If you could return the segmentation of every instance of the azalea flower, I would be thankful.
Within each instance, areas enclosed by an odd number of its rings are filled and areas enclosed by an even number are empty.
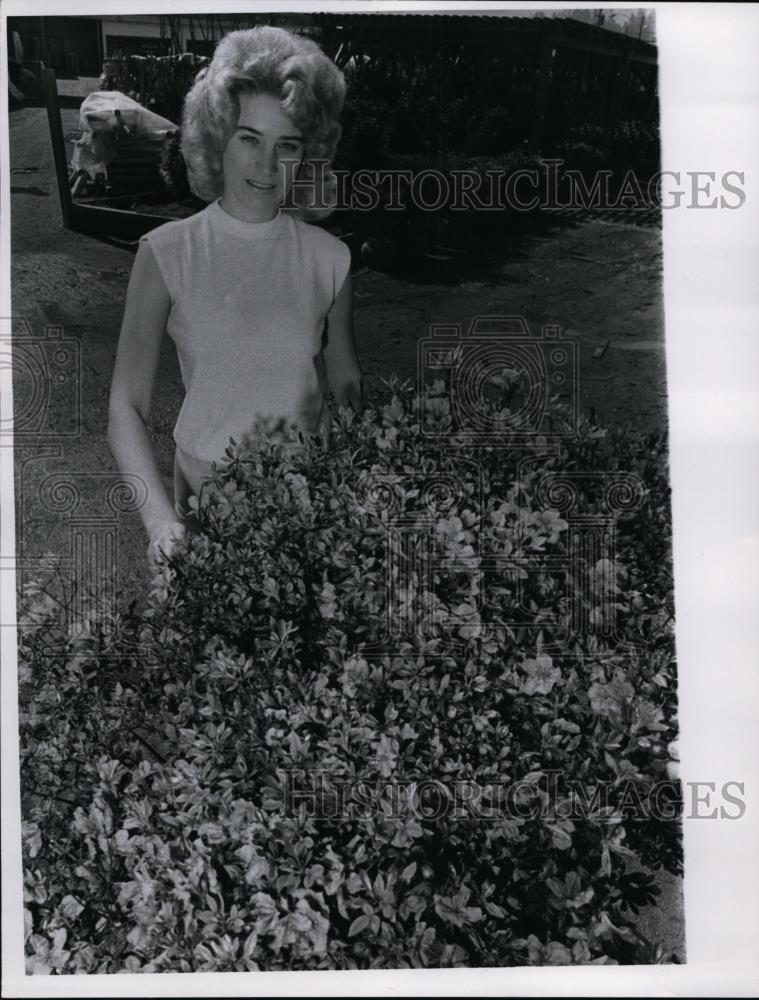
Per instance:
[[[397,446],[398,430],[394,427],[386,427],[376,435],[375,440],[378,449],[383,450],[390,450]]]
[[[440,397],[425,400],[424,409],[424,424],[427,429],[440,431],[449,429],[452,423],[451,416],[451,407],[448,399]]]
[[[463,522],[458,516],[454,515],[448,519],[444,518],[438,521],[435,527],[437,533],[451,541],[465,541],[465,535]]]
[[[522,669],[528,674],[528,678],[520,685],[520,692],[527,695],[540,694],[549,694],[555,684],[561,680],[561,672],[553,665],[552,658],[547,655],[541,655],[534,659],[526,659],[522,665]]]
[[[298,502],[304,511],[312,511],[312,506],[310,492],[307,480],[302,474],[286,473],[284,477],[289,486],[293,496]]]
[[[387,736],[383,735],[380,739],[378,748],[375,757],[379,766],[381,775],[386,778],[391,776],[396,766],[398,757],[393,746],[393,742]]]
[[[335,588],[330,582],[325,583],[319,596],[319,610],[322,617],[327,620],[335,618],[338,608]]]
[[[307,899],[301,897],[296,904],[295,910],[281,919],[274,931],[273,949],[277,952],[285,945],[289,946],[294,954],[307,959],[313,955],[324,955],[327,951],[327,937],[329,929],[329,921],[318,911],[312,908]]]
[[[596,714],[612,718],[621,714],[623,706],[633,698],[635,693],[631,684],[618,673],[608,684],[595,683],[590,686],[589,696],[592,709]]]
[[[526,526],[534,529],[539,535],[544,536],[546,541],[550,544],[554,544],[558,541],[560,533],[567,529],[568,525],[566,521],[562,519],[556,511],[552,510],[538,511],[529,512],[525,519]]]
[[[424,836],[424,830],[416,819],[412,816],[397,820],[397,828],[392,840],[392,846],[400,848],[407,847],[412,844],[414,839]]]

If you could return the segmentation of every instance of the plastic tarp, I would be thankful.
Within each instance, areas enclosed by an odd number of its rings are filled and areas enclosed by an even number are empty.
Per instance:
[[[163,143],[168,134],[177,130],[176,124],[144,107],[128,96],[118,91],[97,91],[86,97],[80,108],[80,123],[81,135],[75,142],[71,162],[75,175],[84,173],[93,181],[98,174],[107,174],[107,165],[118,155],[127,157],[131,154],[140,159],[153,153],[158,161]]]

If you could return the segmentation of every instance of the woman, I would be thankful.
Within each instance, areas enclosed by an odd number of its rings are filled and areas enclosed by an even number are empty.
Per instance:
[[[214,461],[221,461],[230,438],[250,432],[258,416],[276,418],[310,433],[324,424],[324,403],[316,365],[320,354],[337,404],[362,409],[362,381],[353,338],[349,250],[341,241],[304,220],[328,215],[332,177],[328,170],[341,130],[338,120],[346,88],[341,73],[314,42],[270,26],[230,33],[221,41],[209,66],[200,72],[185,102],[182,126],[182,149],[192,191],[210,204],[191,218],[169,222],[141,238],[130,278],[110,397],[108,440],[120,471],[140,475],[147,486],[148,499],[140,512],[149,538],[148,557],[152,565],[184,534],[190,495],[198,495]],[[186,395],[175,427],[174,504],[162,483],[147,427],[162,337],[167,331],[176,345]]]

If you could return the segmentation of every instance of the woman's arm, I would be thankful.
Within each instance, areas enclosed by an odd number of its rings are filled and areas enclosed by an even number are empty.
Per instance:
[[[128,286],[124,312],[111,387],[107,438],[120,472],[138,475],[146,485],[147,499],[140,512],[146,530],[152,544],[181,534],[182,528],[178,521],[172,502],[162,481],[147,428],[161,345],[171,305],[170,297],[150,246],[143,241],[137,251]]]
[[[323,349],[323,354],[328,381],[338,406],[350,403],[357,414],[361,413],[364,407],[362,375],[358,361],[353,330],[353,309],[351,276],[348,274],[339,292],[327,317],[326,343]]]

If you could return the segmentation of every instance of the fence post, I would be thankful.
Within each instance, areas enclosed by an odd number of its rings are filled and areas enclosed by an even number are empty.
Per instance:
[[[536,84],[536,90],[533,121],[530,140],[532,148],[537,148],[542,140],[545,121],[545,116],[550,90],[554,52],[554,42],[550,39],[542,41],[539,60],[538,78]]]
[[[60,202],[63,228],[70,228],[71,208],[72,203],[65,146],[57,90],[57,85],[55,71],[51,68],[44,68],[43,73],[44,90]]]
[[[616,125],[620,119],[626,94],[631,63],[631,53],[629,47],[627,47],[625,54],[617,63],[615,81],[609,111],[609,117],[608,124],[612,126]]]

